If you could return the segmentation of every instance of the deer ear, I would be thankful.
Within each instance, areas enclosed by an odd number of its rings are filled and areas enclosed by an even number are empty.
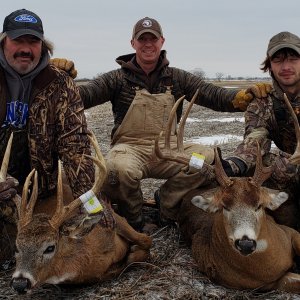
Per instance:
[[[213,202],[214,197],[213,195],[209,197],[204,197],[200,195],[196,196],[191,199],[192,204],[201,209],[207,212],[213,213],[218,211],[219,208],[216,206],[214,200]]]
[[[264,187],[262,192],[267,194],[267,203],[266,207],[271,210],[275,210],[283,204],[288,198],[288,194],[285,192],[280,192],[280,191]]]
[[[103,217],[101,213],[99,214],[91,214],[93,215],[85,214],[77,214],[74,216],[70,218],[63,223],[60,228],[60,234],[65,236],[69,236],[70,238],[79,239],[83,238],[84,237],[91,232],[94,227],[98,224],[100,219]]]

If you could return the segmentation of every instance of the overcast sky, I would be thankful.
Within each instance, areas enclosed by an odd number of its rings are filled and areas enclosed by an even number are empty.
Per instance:
[[[170,65],[189,71],[200,67],[210,77],[214,77],[217,71],[226,75],[247,77],[257,76],[262,77],[266,75],[259,69],[261,63],[264,59],[268,42],[273,35],[281,31],[290,31],[300,36],[299,0],[206,0],[82,0],[53,0],[49,1],[37,0],[13,0],[11,1],[2,1],[0,13],[1,21],[1,32],[4,17],[16,9],[26,8],[33,11],[39,15],[43,21],[45,36],[55,44],[54,57],[64,57],[74,61],[78,70],[78,78],[93,78],[97,74],[119,68],[115,60],[117,56],[133,52],[130,42],[133,27],[137,20],[147,16],[157,19],[161,24],[166,40],[164,46],[170,61]]]

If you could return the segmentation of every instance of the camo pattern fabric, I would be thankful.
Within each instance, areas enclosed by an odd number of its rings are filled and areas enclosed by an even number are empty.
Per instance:
[[[169,62],[166,57],[166,51],[162,50],[157,68],[147,76],[137,65],[135,59],[135,54],[130,54],[121,56],[115,61],[122,66],[120,68],[103,74],[86,84],[79,86],[80,94],[83,100],[85,108],[89,108],[107,102],[111,100],[114,118],[114,127],[112,131],[112,136],[123,120],[136,94],[136,89],[146,89],[149,93],[154,94],[166,93],[167,87],[171,87],[172,93],[176,100],[185,95],[187,100],[191,100],[198,88],[199,93],[195,103],[218,111],[240,111],[234,107],[232,102],[238,90],[219,87],[205,81],[199,77],[183,70],[168,66]],[[177,111],[177,119],[179,122],[182,111],[182,104]]]
[[[91,188],[94,178],[94,172],[93,161],[89,158],[85,157],[84,154],[91,155],[90,144],[87,134],[87,125],[84,113],[84,108],[75,83],[65,72],[59,70],[50,64],[37,76],[33,82],[32,92],[30,100],[29,117],[26,130],[27,132],[28,152],[22,150],[27,147],[22,143],[18,143],[19,139],[15,139],[15,146],[24,157],[20,158],[29,162],[30,170],[34,168],[38,171],[39,177],[39,193],[45,196],[52,193],[56,188],[58,159],[62,160],[66,174],[75,197],[79,196]],[[6,146],[3,142],[6,140],[11,131],[10,127],[8,128],[1,128],[2,135],[0,153],[2,158]],[[17,151],[14,151],[9,161],[14,162]],[[6,102],[1,98],[0,103]],[[6,94],[0,92],[1,96]],[[6,109],[1,105],[2,109]]]
[[[272,176],[276,178],[280,183],[287,182],[294,177],[298,170],[296,166],[290,164],[288,159],[294,151],[296,146],[296,140],[295,131],[292,118],[285,104],[283,97],[283,92],[274,80],[272,92],[264,99],[254,99],[249,105],[245,114],[245,128],[244,139],[234,152],[233,156],[242,160],[247,165],[247,172],[255,167],[257,154],[257,141],[260,145],[263,157],[270,152],[271,146],[272,140],[280,151],[274,162],[274,172]],[[291,104],[299,119],[299,115],[300,96],[290,100]]]
[[[15,171],[14,176],[22,185],[29,171],[34,168],[38,171],[39,185],[39,196],[45,198],[56,192],[58,159],[62,160],[64,169],[75,199],[92,188],[94,180],[94,165],[92,159],[84,155],[91,155],[90,144],[83,104],[76,85],[72,79],[64,72],[49,64],[36,78],[33,83],[27,126],[24,130],[19,131],[11,127],[5,128],[0,128],[0,157],[2,161],[8,139],[12,130],[16,135],[13,144],[9,167],[9,171]],[[106,208],[106,204],[99,198],[104,210],[97,216],[92,216],[91,219],[96,219],[103,227],[115,227],[114,220],[110,210]],[[15,222],[16,216],[14,204],[6,206],[0,205],[0,211],[5,218],[11,222]],[[5,112],[6,95],[4,77],[0,77],[0,110]],[[86,219],[86,213],[82,210],[81,217]],[[5,114],[1,114],[0,124],[2,124]],[[25,167],[17,165],[23,161]]]

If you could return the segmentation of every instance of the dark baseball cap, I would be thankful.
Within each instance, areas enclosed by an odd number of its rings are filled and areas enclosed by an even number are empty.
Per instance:
[[[40,18],[34,13],[28,10],[24,9],[20,9],[15,11],[10,14],[4,19],[3,28],[3,33],[5,32],[10,39],[15,39],[23,35],[32,35],[37,37],[42,40],[44,40],[44,34],[42,22]]]
[[[133,31],[132,38],[138,39],[143,33],[150,33],[154,34],[157,38],[161,38],[159,37],[163,36],[162,29],[159,23],[155,19],[147,17],[145,17],[137,22],[133,28]]]
[[[274,55],[278,50],[285,48],[289,48],[295,50],[300,56],[300,38],[296,35],[286,31],[285,32],[281,32],[277,34],[270,39],[267,51],[268,56],[270,57]]]

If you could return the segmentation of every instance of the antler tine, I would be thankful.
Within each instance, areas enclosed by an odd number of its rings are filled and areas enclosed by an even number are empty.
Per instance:
[[[52,226],[54,228],[58,228],[60,225],[63,219],[63,216],[65,212],[64,210],[63,195],[62,175],[62,164],[60,160],[58,162],[58,173],[57,192],[57,200],[56,209],[50,221],[49,222]]]
[[[264,181],[268,179],[271,175],[273,171],[273,166],[268,167],[264,167],[262,161],[261,149],[259,144],[257,141],[257,154],[256,165],[254,174],[250,180],[254,185],[258,187],[262,185]]]
[[[29,174],[27,177],[23,188],[21,201],[20,205],[17,205],[17,207],[19,218],[19,226],[22,227],[29,223],[31,221],[34,207],[37,199],[38,193],[38,189],[37,172],[34,168]],[[31,184],[31,180],[33,175],[34,175],[34,179],[32,193],[30,199],[28,204],[28,195],[29,185]]]
[[[159,141],[164,132],[162,131],[159,136],[156,137],[155,142],[155,153],[158,158],[164,160],[168,160],[177,162],[181,164],[189,164],[190,158],[183,153],[181,154],[183,155],[179,156],[175,153],[170,150],[169,148],[168,153],[168,154],[163,153],[159,145]]]
[[[95,180],[94,184],[92,188],[93,192],[97,195],[99,193],[104,181],[106,177],[107,171],[105,160],[103,156],[99,145],[97,141],[97,139],[94,133],[90,132],[89,138],[94,148],[96,156],[96,158],[92,157],[91,157],[95,163],[97,167],[96,169]]]
[[[175,119],[177,110],[181,102],[185,99],[185,95],[184,95],[176,101],[172,108],[171,112],[170,112],[168,121],[165,132],[165,143],[164,148],[167,150],[171,149],[170,148],[170,140],[172,127],[174,120]]]
[[[3,159],[0,172],[0,182],[4,182],[6,180],[7,172],[9,161],[11,150],[12,143],[13,137],[13,132],[12,132],[8,141],[8,142],[5,153]]]
[[[186,123],[187,118],[192,107],[198,95],[199,91],[199,89],[197,89],[186,110],[184,114],[181,119],[177,134],[177,145],[179,152],[183,152],[183,141],[184,131],[184,127]]]
[[[215,163],[215,171],[216,179],[221,186],[224,187],[228,187],[232,185],[233,184],[233,180],[230,179],[224,170],[224,169],[221,162],[221,153],[220,149],[216,147],[215,149],[214,147]]]
[[[63,223],[63,221],[67,219],[74,210],[79,207],[82,203],[80,199],[78,198],[72,201],[68,206],[64,206],[63,193],[62,172],[62,164],[60,160],[58,162],[58,174],[57,195],[57,201],[56,210],[51,219],[49,222],[52,227],[56,229]]]
[[[300,162],[300,131],[298,119],[292,107],[288,98],[284,92],[284,94],[283,96],[286,104],[292,117],[295,129],[296,138],[297,142],[296,148],[293,155],[289,159],[292,164],[299,164]]]
[[[180,104],[185,98],[185,95],[177,100],[172,109],[169,115],[168,124],[167,124],[165,132],[163,131],[156,137],[155,142],[155,153],[157,157],[164,160],[168,160],[177,162],[183,164],[189,164],[190,158],[184,153],[183,148],[183,134],[184,124],[187,117],[187,113],[183,123],[182,127],[179,127],[179,131],[177,134],[177,151],[172,151],[171,148],[170,141],[172,124],[173,124],[177,109]],[[160,139],[163,135],[165,133],[165,144],[163,150],[160,148],[159,143]],[[196,97],[194,96],[192,100],[191,99],[192,104],[189,105],[190,108],[194,102]]]

